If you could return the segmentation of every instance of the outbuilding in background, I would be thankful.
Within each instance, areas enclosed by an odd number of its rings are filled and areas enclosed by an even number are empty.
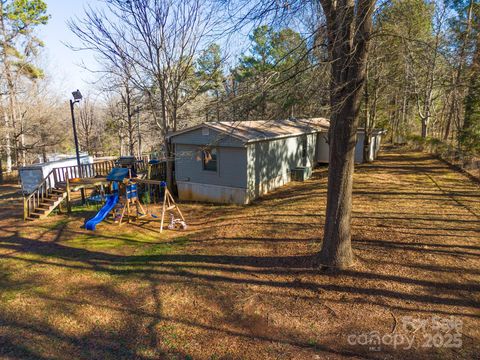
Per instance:
[[[58,160],[35,164],[19,168],[19,177],[21,182],[22,190],[23,194],[29,194],[36,189],[37,186],[45,179],[52,169],[73,166],[77,166],[77,160],[75,156]],[[93,157],[83,153],[80,157],[81,164],[93,164]]]

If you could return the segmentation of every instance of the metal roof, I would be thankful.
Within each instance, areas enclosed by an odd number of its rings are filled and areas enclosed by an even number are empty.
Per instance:
[[[224,121],[220,122],[206,122],[199,125],[181,130],[170,134],[169,137],[173,137],[204,127],[208,127],[215,130],[229,135],[247,143],[250,142],[287,137],[311,133],[328,130],[330,123],[328,119],[324,118],[309,118],[305,119],[262,120],[248,121],[228,122]]]

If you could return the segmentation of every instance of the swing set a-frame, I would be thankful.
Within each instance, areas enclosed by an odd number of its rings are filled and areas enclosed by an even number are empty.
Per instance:
[[[166,181],[144,180],[138,180],[138,183],[149,185],[156,185],[163,189],[163,197],[161,213],[160,218],[160,232],[163,232],[165,221],[165,216],[168,212],[170,215],[170,222],[167,228],[172,230],[178,228],[185,230],[187,227],[185,219],[181,211],[167,187]],[[159,219],[159,216],[153,213],[150,213],[150,216],[155,219]],[[146,216],[148,212],[142,211],[141,215]],[[178,217],[175,217],[175,213],[176,213]]]

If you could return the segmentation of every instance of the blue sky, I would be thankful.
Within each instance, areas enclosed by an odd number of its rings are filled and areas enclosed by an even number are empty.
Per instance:
[[[95,77],[89,72],[83,69],[79,65],[83,62],[90,68],[95,68],[95,62],[92,53],[84,51],[78,52],[73,51],[62,43],[78,44],[76,37],[69,29],[66,21],[76,16],[82,17],[85,7],[89,4],[95,7],[99,2],[95,0],[46,0],[48,8],[48,13],[52,16],[48,24],[39,28],[38,33],[39,37],[45,42],[45,47],[42,54],[46,59],[42,61],[41,66],[45,67],[48,74],[52,77],[54,82],[53,87],[58,90],[59,95],[68,98],[73,90],[79,89],[86,93],[94,87],[89,83],[93,81]]]
[[[76,17],[83,18],[85,9],[89,6],[96,8],[102,8],[102,0],[44,0],[47,4],[49,13],[51,17],[47,25],[39,27],[38,34],[45,44],[41,58],[40,65],[53,80],[52,89],[62,98],[69,99],[73,90],[80,89],[84,95],[90,93],[94,96],[98,95],[98,91],[93,83],[97,76],[85,69],[80,65],[85,64],[88,69],[95,70],[97,65],[92,51],[74,51],[67,47],[65,43],[75,46],[80,44],[76,37],[68,28],[67,21]],[[245,46],[248,38],[246,33],[239,31],[231,38],[219,40],[222,50],[229,54],[230,62],[235,60],[238,55]]]

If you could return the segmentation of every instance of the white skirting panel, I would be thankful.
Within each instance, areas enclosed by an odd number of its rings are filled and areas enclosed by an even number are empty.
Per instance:
[[[247,189],[243,188],[231,187],[216,185],[196,183],[184,181],[177,181],[178,192],[180,200],[186,200],[218,203],[233,204],[248,204],[251,200],[247,193]]]

